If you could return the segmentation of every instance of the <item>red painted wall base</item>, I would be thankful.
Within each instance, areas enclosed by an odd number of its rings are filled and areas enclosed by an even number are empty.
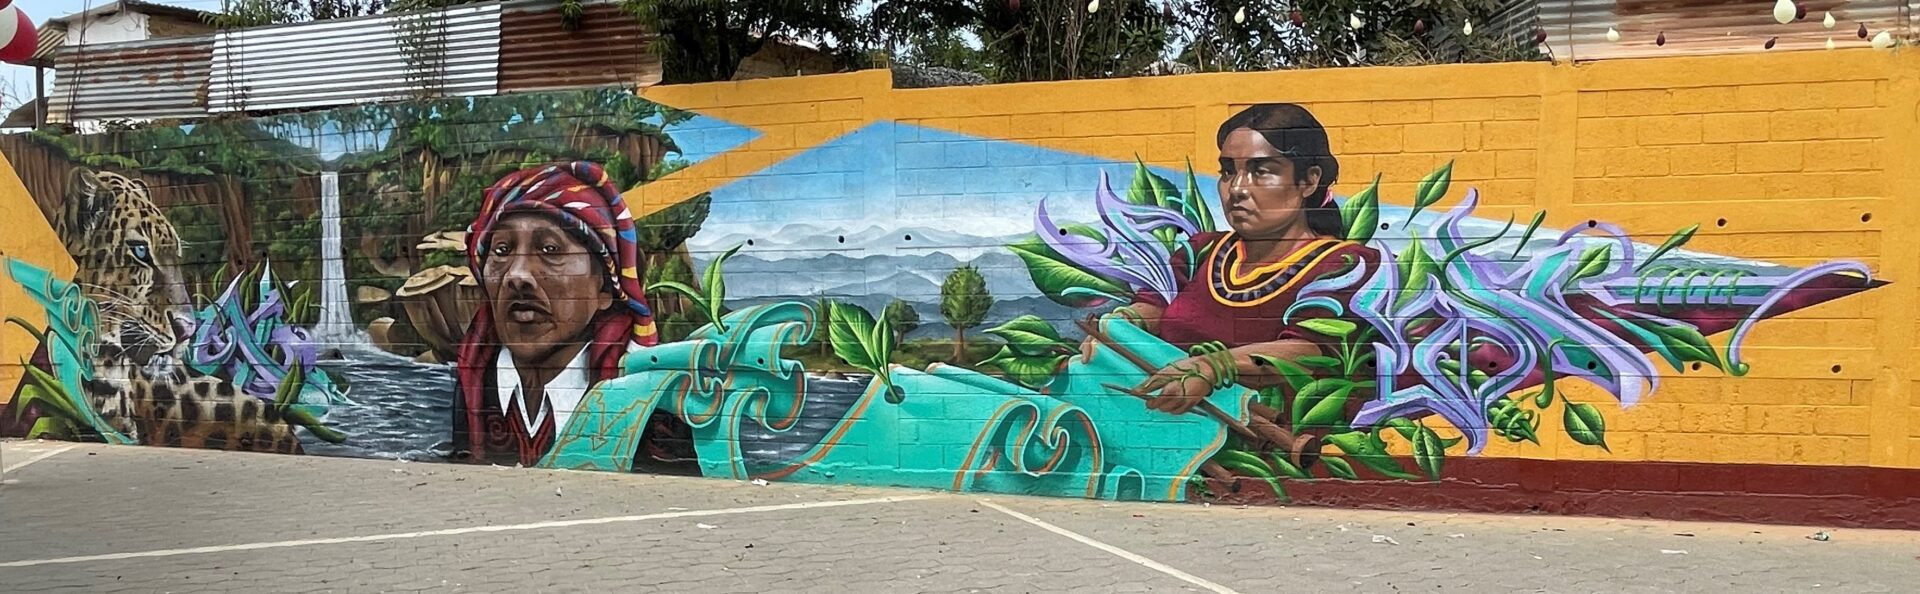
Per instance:
[[[1680,520],[1726,521],[1864,528],[1920,529],[1920,470],[1860,467],[1640,462],[1567,461],[1480,458],[1447,460],[1442,481],[1357,480],[1321,479],[1283,483],[1293,504],[1383,509],[1422,509],[1498,513],[1541,513]],[[1275,503],[1271,490],[1261,481],[1248,479],[1215,500],[1250,503]]]

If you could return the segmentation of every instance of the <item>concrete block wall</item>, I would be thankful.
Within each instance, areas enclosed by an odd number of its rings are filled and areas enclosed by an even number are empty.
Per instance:
[[[702,304],[654,286],[644,291],[660,338],[642,342],[572,410],[598,427],[557,427],[557,436],[506,456],[534,465],[641,472],[665,451],[711,476],[1066,495],[1317,503],[1901,526],[1920,526],[1920,422],[1913,364],[1916,300],[1910,231],[1920,220],[1920,66],[1910,54],[1849,50],[1551,65],[1539,63],[1288,71],[896,91],[882,72],[648,88],[631,101],[698,114],[659,127],[685,167],[662,176],[622,181],[620,198],[642,237],[642,268],[684,268],[695,286],[710,266],[724,270],[726,308],[749,330],[810,329],[791,335],[701,334]],[[1096,399],[1101,380],[1139,382],[1123,359],[1046,360],[1039,386],[991,361],[1024,315],[1052,329],[1063,349],[1081,341],[1077,320],[1109,310],[1048,290],[1018,246],[1033,235],[1043,205],[1061,223],[1101,224],[1094,197],[1103,177],[1124,197],[1140,174],[1166,178],[1183,197],[1189,164],[1202,201],[1221,211],[1218,127],[1233,114],[1271,103],[1297,104],[1318,120],[1341,171],[1330,192],[1346,202],[1378,180],[1380,230],[1344,243],[1364,258],[1405,257],[1409,242],[1483,239],[1515,220],[1508,241],[1539,214],[1539,234],[1518,253],[1545,254],[1566,229],[1596,237],[1613,228],[1644,257],[1683,228],[1696,231],[1665,263],[1719,279],[1757,278],[1793,305],[1679,311],[1625,302],[1609,305],[1702,331],[1716,363],[1669,365],[1642,336],[1600,324],[1645,352],[1653,371],[1616,374],[1658,384],[1629,407],[1618,404],[1623,389],[1570,369],[1537,423],[1537,439],[1510,439],[1441,414],[1412,416],[1439,440],[1488,434],[1484,448],[1447,444],[1434,464],[1431,448],[1381,429],[1381,446],[1412,480],[1391,478],[1333,443],[1354,413],[1330,429],[1270,418],[1289,433],[1329,440],[1287,449],[1248,442],[1233,426],[1259,423],[1258,397],[1224,388],[1209,397],[1230,420],[1153,412],[1123,393]],[[892,305],[918,314],[918,328],[897,334],[886,365],[861,364],[860,341],[831,330],[856,308],[878,318]],[[18,218],[7,257],[72,279],[76,265],[41,216]],[[979,272],[990,306],[969,325],[949,293],[965,269]],[[682,369],[657,366],[675,350],[705,340],[733,359]],[[0,179],[0,206],[26,212],[50,202],[14,177]],[[1604,449],[1570,427],[1573,402],[1596,405],[1604,419]],[[1431,173],[1451,163],[1450,190],[1410,221],[1408,211]],[[1469,188],[1479,197],[1462,231],[1436,238],[1432,221],[1461,205]],[[698,387],[776,381],[760,405]],[[701,204],[698,232],[671,246],[644,243],[683,224],[688,204]],[[47,315],[9,283],[0,306],[37,323]],[[655,157],[581,150],[551,161],[625,159],[644,170]],[[32,359],[39,342],[9,329],[4,359]],[[1176,358],[1184,345],[1140,338],[1145,359]],[[417,322],[420,306],[381,308],[389,326]],[[450,301],[478,304],[493,294],[483,277]],[[1605,287],[1562,279],[1576,299],[1599,298]],[[1791,276],[1856,262],[1879,282],[1841,272]],[[491,432],[462,427],[455,401],[450,443]],[[1641,261],[1623,260],[1610,278],[1629,283]],[[1036,430],[1023,415],[1078,422]],[[1328,468],[1328,457],[1358,469],[1352,480]],[[729,412],[707,423],[703,397]],[[1486,257],[1499,266],[1525,266],[1526,257]],[[1721,370],[1736,343],[1743,369]],[[501,176],[463,162],[457,175]],[[1286,464],[1303,464],[1307,478],[1287,477]],[[1481,317],[1512,322],[1518,314],[1500,310]],[[780,347],[750,357],[744,344]]]

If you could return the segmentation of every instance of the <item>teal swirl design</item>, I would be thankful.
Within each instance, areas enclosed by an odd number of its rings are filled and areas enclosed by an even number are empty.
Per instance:
[[[782,348],[806,344],[819,320],[807,305],[789,302],[746,308],[726,317],[725,332],[708,325],[684,341],[634,350],[624,360],[625,375],[594,387],[541,463],[542,467],[623,471],[629,469],[647,416],[657,409],[672,412],[692,426],[702,473],[710,477],[760,478],[811,483],[885,485],[965,491],[1169,501],[1184,499],[1186,481],[1224,444],[1228,431],[1222,422],[1199,415],[1171,415],[1147,409],[1139,399],[1104,386],[1139,384],[1147,375],[1121,355],[1101,348],[1087,361],[1074,356],[1044,393],[959,367],[935,365],[924,371],[891,367],[893,383],[907,398],[889,403],[879,382],[870,383],[844,416],[807,451],[781,463],[751,463],[742,455],[741,435],[748,422],[773,433],[786,433],[802,415],[807,394],[805,370],[799,362],[779,357]],[[1115,316],[1102,321],[1107,334],[1150,363],[1165,365],[1187,354]],[[1223,412],[1244,422],[1252,392],[1233,386],[1210,397]]]

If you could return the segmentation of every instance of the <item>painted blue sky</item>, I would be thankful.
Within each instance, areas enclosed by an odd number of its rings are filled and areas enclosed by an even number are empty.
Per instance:
[[[878,254],[908,248],[899,238],[912,232],[923,236],[912,250],[936,249],[964,260],[1003,246],[1009,239],[1034,232],[1034,214],[1043,200],[1057,221],[1095,222],[1095,194],[1102,174],[1108,175],[1116,192],[1125,192],[1137,165],[1133,163],[893,122],[876,122],[714,190],[713,208],[703,230],[688,243],[697,252],[717,252],[752,239],[755,246],[746,251],[766,257],[803,257],[828,251],[878,250]],[[1409,241],[1409,208],[1388,198],[1379,215],[1388,228],[1377,232],[1376,239],[1397,251]],[[1506,221],[1472,217],[1460,224],[1466,239],[1490,237],[1507,225]],[[1196,172],[1198,186],[1218,217],[1218,176]],[[1682,249],[1673,253],[1700,261],[1737,262],[1774,268],[1770,265]],[[1522,220],[1488,250],[1514,250],[1526,223]],[[1428,228],[1444,213],[1425,211],[1414,217],[1411,227]],[[1533,236],[1529,246],[1551,242],[1561,231],[1542,227]],[[1155,167],[1152,171],[1183,188],[1185,172]],[[1644,237],[1664,238],[1672,229],[1635,229]],[[718,136],[727,141],[744,139],[737,126]],[[1448,194],[1462,197],[1470,188],[1457,183]]]

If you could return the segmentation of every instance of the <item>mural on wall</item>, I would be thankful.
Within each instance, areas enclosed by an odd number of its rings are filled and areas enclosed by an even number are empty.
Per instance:
[[[165,445],[486,462],[497,464],[1174,501],[1319,478],[1439,479],[1450,456],[1476,455],[1491,441],[1536,442],[1551,420],[1578,443],[1606,448],[1606,411],[1654,395],[1661,368],[1747,373],[1740,345],[1760,320],[1876,286],[1863,265],[1843,261],[1796,268],[1686,251],[1692,227],[1650,246],[1599,220],[1558,232],[1531,221],[1477,219],[1478,192],[1453,188],[1451,163],[1422,179],[1413,197],[1380,197],[1378,175],[1349,196],[1325,130],[1308,110],[1291,104],[1251,105],[1220,124],[1218,175],[1124,163],[888,122],[875,123],[665,210],[636,219],[621,192],[746,141],[753,132],[609,90],[393,105],[77,137],[37,133],[0,143],[14,163],[53,165],[63,176],[22,176],[80,266],[70,282],[28,262],[8,261],[8,272],[46,313],[46,325],[13,320],[42,343],[0,419],[3,434]],[[1568,399],[1565,381],[1594,384],[1612,402]]]

